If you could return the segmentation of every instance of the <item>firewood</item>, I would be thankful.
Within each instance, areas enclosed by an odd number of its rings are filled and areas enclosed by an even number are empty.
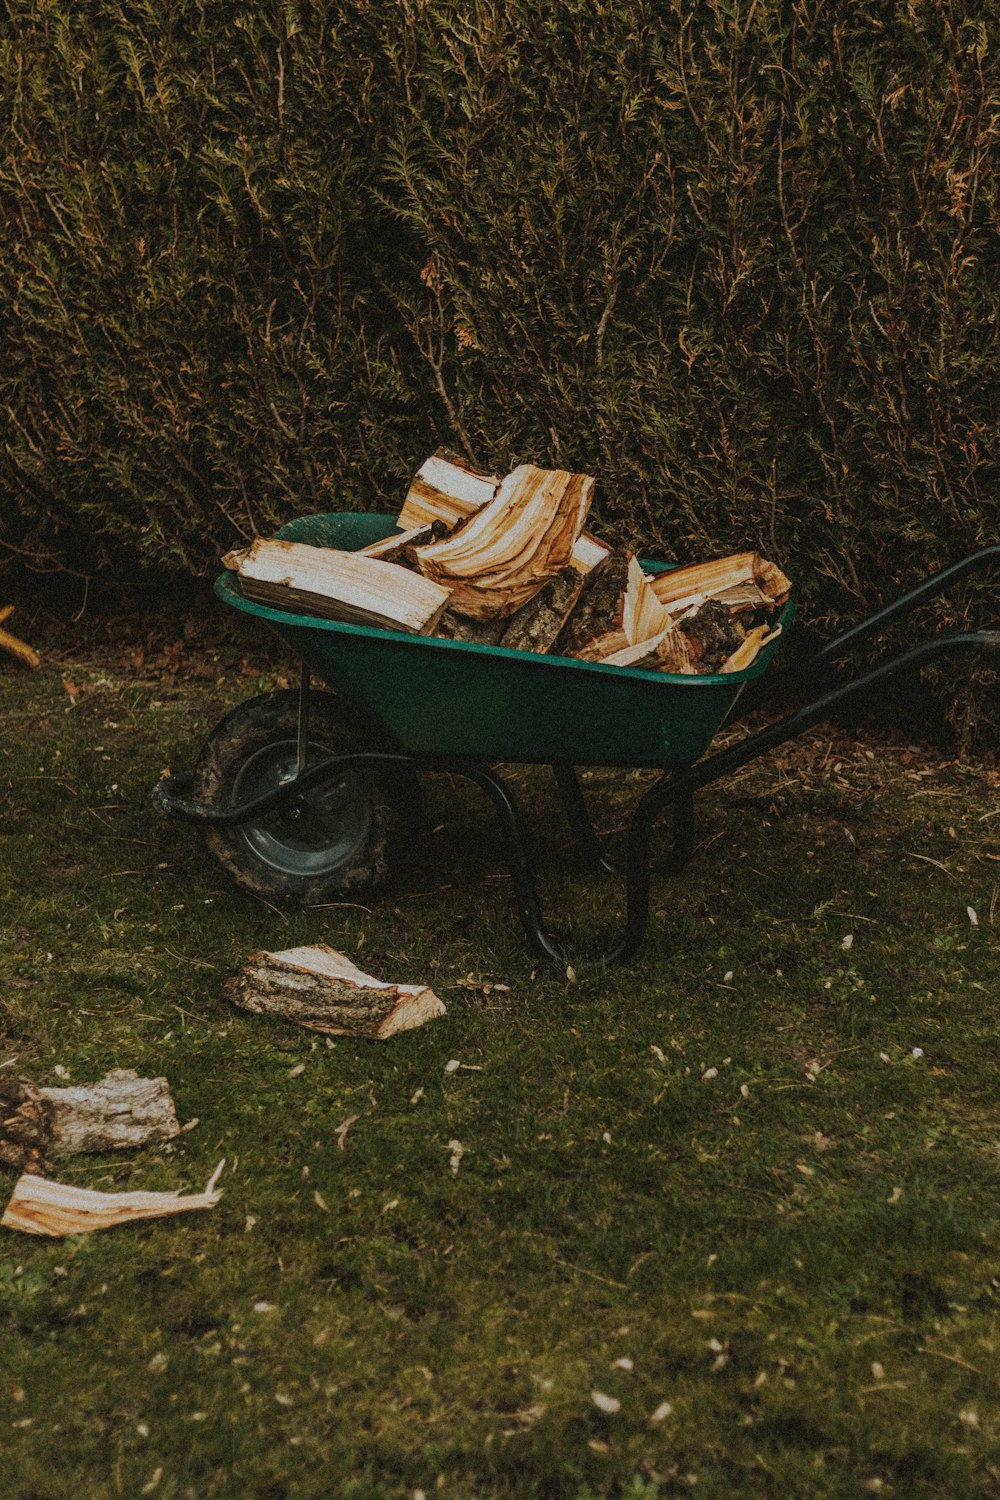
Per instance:
[[[225,1162],[220,1162],[202,1194],[142,1191],[111,1193],[79,1188],[51,1181],[33,1174],[25,1174],[19,1178],[0,1222],[0,1226],[39,1236],[58,1237],[92,1232],[135,1221],[213,1207],[222,1195],[214,1187]]]
[[[668,635],[672,634],[672,626],[658,635],[636,642],[630,642],[623,648],[604,656],[602,660],[605,665],[624,667],[642,667],[648,670],[657,670],[659,666],[659,650]]]
[[[439,520],[435,520],[431,524],[396,533],[357,551],[355,555],[373,558],[418,571],[418,564],[415,553],[415,547],[446,538],[452,528]]]
[[[439,638],[483,645],[498,645],[508,623],[504,619],[476,620],[461,615],[447,608],[433,633]]]
[[[35,671],[41,667],[41,658],[35,650],[5,629],[0,628],[0,649],[15,657],[30,669]],[[0,609],[0,622],[4,622],[13,614],[15,606],[8,605]]]
[[[737,649],[718,669],[722,673],[729,673],[742,670],[752,664],[762,649],[781,634],[782,629],[781,625],[771,628],[767,623],[754,628],[748,632],[745,639]]]
[[[409,491],[396,524],[408,531],[436,522],[448,531],[474,514],[493,498],[500,483],[498,477],[481,475],[462,460],[441,450],[423,465]],[[607,544],[584,530],[575,540],[570,561],[585,576],[609,555],[612,548]],[[380,555],[366,548],[371,555]]]
[[[623,550],[609,553],[595,565],[585,578],[580,596],[553,648],[556,654],[592,659],[583,652],[612,628],[615,616],[627,584],[628,556]]]
[[[404,530],[423,527],[438,519],[452,527],[492,500],[500,483],[499,477],[479,473],[463,460],[440,449],[421,466],[411,484],[397,522],[398,526]]]
[[[224,989],[231,1002],[253,1013],[280,1017],[328,1034],[365,1036],[381,1040],[422,1024],[445,1013],[445,1006],[429,988],[417,985],[387,983],[362,972],[346,956],[322,944],[274,953],[260,950],[251,954],[239,972],[226,982]]]
[[[572,654],[579,660],[594,662],[606,661],[611,656],[631,648],[624,631],[619,628],[604,632],[590,640]]]
[[[716,599],[711,599],[697,609],[689,611],[678,623],[678,629],[689,639],[691,656],[699,673],[714,673],[720,671],[724,662],[729,659],[745,639],[746,633],[740,621],[730,609]]]
[[[584,583],[584,576],[571,564],[541,587],[539,591],[510,618],[498,642],[505,648],[545,654],[552,648],[576,603]]]
[[[637,558],[633,555],[629,560],[626,588],[622,606],[622,628],[630,645],[636,645],[662,635],[673,623],[670,613],[655,595],[652,578],[644,572]]]
[[[777,566],[754,552],[745,552],[705,563],[685,565],[658,575],[652,580],[652,587],[659,601],[666,606],[674,616],[730,590],[754,584],[767,600],[773,603],[782,603],[792,588],[790,582]]]
[[[48,1157],[137,1147],[152,1141],[172,1139],[180,1131],[166,1078],[142,1079],[133,1070],[113,1070],[92,1086],[41,1087],[17,1078],[0,1079],[0,1163],[32,1172],[41,1170]]]
[[[236,572],[244,597],[274,608],[353,623],[422,634],[431,633],[449,601],[449,590],[416,573],[387,562],[348,552],[273,539],[258,539],[248,548],[229,553],[222,559],[225,566]]]
[[[592,497],[594,481],[588,476],[521,465],[504,479],[494,499],[457,527],[447,540],[417,550],[423,574],[452,590],[451,608],[474,619],[509,616],[529,600],[543,583],[568,565]]]

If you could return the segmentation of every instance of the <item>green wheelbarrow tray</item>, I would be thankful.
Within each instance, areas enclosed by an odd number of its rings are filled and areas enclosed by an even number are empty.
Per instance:
[[[825,719],[846,701],[944,654],[1000,652],[1000,629],[936,635],[845,680],[831,672],[832,662],[970,573],[1000,561],[1000,545],[986,547],[939,571],[823,646],[800,674],[800,684],[815,695],[784,717],[712,754],[706,753],[746,682],[767,669],[781,636],[743,672],[689,677],[595,664],[340,623],[269,608],[244,599],[230,573],[216,581],[216,593],[228,605],[269,624],[302,665],[300,690],[249,701],[229,714],[211,734],[193,773],[165,776],[152,791],[158,810],[200,825],[210,848],[238,882],[256,890],[239,859],[250,857],[281,883],[276,899],[316,902],[316,878],[353,893],[358,877],[375,886],[386,876],[379,822],[389,802],[416,804],[415,771],[445,771],[466,776],[491,799],[501,827],[521,925],[534,953],[566,963],[566,952],[542,919],[531,849],[512,789],[492,763],[501,761],[550,763],[571,829],[589,865],[626,878],[626,918],[619,932],[594,955],[605,967],[635,955],[649,920],[651,831],[664,815],[672,824],[672,845],[659,870],[677,875],[694,850],[694,794]],[[623,870],[608,860],[590,819],[575,768],[582,765],[650,767],[662,773],[641,796],[628,826]],[[394,532],[395,517],[371,514],[327,514],[301,517],[277,533],[282,539],[355,551]],[[228,780],[206,775],[227,757],[234,769]],[[334,690],[334,696],[311,694],[314,674]],[[788,604],[778,617],[785,633],[794,613]],[[647,572],[665,571],[665,564],[643,562]]]
[[[389,731],[402,749],[417,756],[456,756],[502,761],[661,768],[693,761],[704,753],[747,682],[765,671],[780,643],[780,636],[764,648],[750,667],[735,673],[683,676],[600,664],[330,621],[271,608],[242,598],[234,574],[225,573],[214,587],[223,602],[269,624],[293,653],[332,689],[365,706]],[[390,536],[396,528],[394,517],[368,514],[329,514],[299,518],[276,533],[282,540],[353,551]],[[787,603],[778,618],[784,633],[792,621],[793,605]],[[648,573],[666,572],[666,564],[642,562]]]

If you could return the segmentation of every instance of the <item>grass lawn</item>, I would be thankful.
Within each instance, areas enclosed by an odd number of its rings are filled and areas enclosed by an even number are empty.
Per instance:
[[[124,666],[116,648],[30,674],[0,668],[0,1062],[39,1082],[91,1081],[115,1065],[169,1078],[186,1133],[163,1148],[62,1162],[51,1175],[90,1187],[199,1189],[224,1155],[223,1197],[216,1210],[59,1242],[0,1234],[0,1492],[13,1500],[117,1496],[492,1500],[496,1497],[948,1496],[1000,1496],[1000,1048],[995,1017],[1000,987],[1000,775],[932,753],[822,732],[700,797],[697,855],[684,878],[656,881],[650,934],[637,962],[603,976],[544,970],[526,955],[506,879],[494,859],[490,814],[474,790],[428,778],[427,836],[414,872],[379,905],[285,912],[232,888],[203,853],[194,831],[156,817],[148,793],[163,766],[184,769],[223,710],[275,681],[221,659],[193,673],[181,643],[172,657]],[[449,1007],[445,1019],[384,1044],[334,1040],[232,1010],[220,985],[251,949],[325,940],[382,977],[430,983]],[[544,772],[512,772],[548,843],[542,874],[546,907],[581,939],[613,916],[614,886],[579,875]],[[635,773],[598,773],[587,784],[602,828],[619,826],[641,787]]]

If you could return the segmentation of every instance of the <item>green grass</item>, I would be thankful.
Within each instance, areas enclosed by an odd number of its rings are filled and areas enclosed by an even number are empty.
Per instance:
[[[158,819],[147,795],[161,768],[189,765],[204,732],[230,704],[270,685],[219,666],[217,679],[190,677],[181,654],[177,677],[150,680],[93,659],[64,668],[82,691],[72,708],[57,671],[0,674],[0,910],[0,1058],[37,1081],[89,1081],[115,1065],[168,1076],[187,1133],[161,1149],[60,1163],[61,1179],[104,1188],[200,1188],[222,1155],[224,1196],[215,1211],[60,1242],[0,1236],[0,1446],[4,1497],[412,1497],[545,1497],[983,1495],[999,1493],[1000,1059],[995,1012],[1000,980],[997,772],[825,734],[701,797],[697,855],[684,878],[656,881],[650,936],[633,966],[572,981],[527,957],[478,793],[429,779],[428,830],[415,871],[381,904],[285,914],[226,885],[188,828]],[[251,949],[325,940],[385,977],[429,982],[448,1004],[446,1019],[382,1045],[324,1038],[231,1010],[221,982]],[[614,917],[607,884],[578,875],[544,774],[511,773],[547,843],[542,887],[550,912],[582,942]],[[600,826],[619,826],[641,787],[634,773],[599,774],[588,783]],[[610,1416],[594,1405],[594,1390],[621,1401]]]

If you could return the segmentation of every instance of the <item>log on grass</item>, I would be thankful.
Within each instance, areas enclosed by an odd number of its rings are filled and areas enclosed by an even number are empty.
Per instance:
[[[284,610],[352,623],[419,634],[431,633],[449,601],[448,589],[406,568],[361,554],[274,539],[258,539],[249,547],[226,554],[222,563],[237,574],[241,591],[248,599]]]
[[[48,1157],[133,1148],[175,1137],[180,1129],[166,1078],[142,1079],[132,1070],[113,1070],[93,1085],[43,1088],[20,1078],[0,1079],[0,1163],[28,1172],[41,1171]]]
[[[344,955],[323,944],[276,952],[254,951],[239,972],[227,981],[223,989],[233,1003],[255,1014],[280,1017],[332,1035],[354,1035],[383,1040],[445,1014],[444,1004],[429,988],[418,985],[387,983],[362,972]]]
[[[109,1193],[61,1184],[33,1174],[26,1174],[19,1178],[0,1222],[0,1226],[35,1235],[60,1238],[71,1235],[89,1233],[127,1223],[213,1207],[222,1195],[214,1188],[225,1162],[220,1162],[203,1193],[186,1195],[175,1192],[137,1192]]]

